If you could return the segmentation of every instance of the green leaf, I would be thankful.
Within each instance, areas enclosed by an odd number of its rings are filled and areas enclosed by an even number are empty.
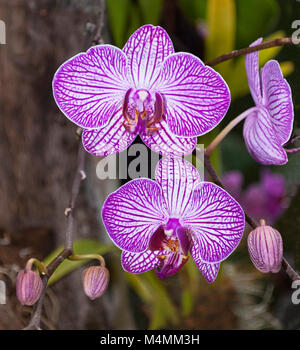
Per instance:
[[[150,318],[149,329],[157,329],[162,328],[166,326],[170,323],[173,324],[177,324],[179,321],[178,312],[172,301],[169,297],[167,290],[162,282],[153,271],[152,271],[141,274],[135,275],[126,272],[126,279],[130,284],[133,289],[143,302],[151,305],[151,309],[152,313]]]
[[[209,0],[207,8],[207,16],[208,36],[205,43],[205,57],[207,61],[217,57],[225,53],[232,51],[234,47],[236,23],[235,6],[234,0]],[[230,69],[231,61],[227,61],[215,67],[222,74],[226,74]]]
[[[115,45],[121,48],[125,43],[127,39],[125,36],[127,32],[127,27],[131,4],[129,0],[106,0],[107,12],[108,12],[109,24]]]
[[[146,0],[138,0],[139,7],[143,17],[143,22],[149,24],[157,25],[159,22],[162,8],[163,4],[163,0],[150,0],[152,1]]]
[[[79,254],[98,254],[103,255],[107,253],[115,251],[119,251],[119,249],[111,245],[107,245],[95,240],[87,239],[83,239],[74,241],[74,253]],[[60,279],[74,270],[78,268],[87,263],[88,260],[73,261],[69,260],[64,260],[58,267],[52,275],[49,280],[48,285],[50,285],[56,282]],[[44,261],[47,266],[63,249],[63,245],[51,253]]]

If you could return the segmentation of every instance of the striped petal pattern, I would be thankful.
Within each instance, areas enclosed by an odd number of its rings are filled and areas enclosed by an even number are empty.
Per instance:
[[[192,152],[196,146],[197,141],[197,137],[191,138],[184,138],[176,137],[170,130],[165,120],[162,120],[159,125],[160,129],[152,134],[142,134],[141,137],[144,143],[153,151],[157,153],[161,154],[165,156],[181,156],[192,153]]]
[[[225,115],[230,104],[230,93],[227,84],[219,74],[211,68],[204,65],[202,61],[194,55],[185,53],[177,53],[168,57],[163,63],[161,72],[160,81],[156,87],[165,99],[167,121],[171,131],[177,136],[190,137],[198,136],[206,133],[215,127],[222,119]]]
[[[108,234],[118,247],[124,250],[132,252],[142,252],[146,250],[150,239],[153,233],[157,230],[159,226],[166,223],[167,218],[164,201],[161,193],[161,189],[159,185],[153,181],[148,179],[135,179],[125,184],[116,191],[108,196],[103,206],[102,213],[102,218]]]
[[[217,277],[220,266],[220,263],[207,263],[203,262],[199,254],[199,245],[197,240],[194,236],[193,241],[193,245],[191,250],[191,254],[194,261],[196,265],[208,283],[211,283],[215,281]]]
[[[134,140],[137,134],[135,133],[129,133],[126,129],[123,124],[123,120],[122,109],[118,109],[109,122],[103,128],[88,130],[90,129],[85,129],[82,134],[82,139],[83,145],[86,151],[96,156],[101,157],[109,156],[110,155],[121,152],[127,148]]]
[[[174,50],[172,42],[165,30],[158,26],[157,27],[150,25],[144,25],[131,35],[131,36],[122,50],[126,55],[128,62],[129,69],[128,70],[128,76],[133,85],[138,88],[151,89],[156,82],[160,71],[160,66],[165,59],[171,54],[174,53]]]
[[[260,163],[268,165],[272,164],[281,165],[285,164],[287,161],[287,155],[284,149],[281,145],[278,139],[276,130],[274,129],[272,121],[268,113],[268,111],[262,108],[258,111],[250,114],[245,121],[243,129],[243,133],[245,141],[246,146],[249,152],[254,159]]]
[[[73,122],[83,128],[99,128],[105,125],[109,120],[117,108],[121,106],[126,91],[129,87],[126,72],[126,56],[122,51],[115,47],[108,45],[101,45],[90,48],[86,53],[81,53],[75,56],[63,64],[56,72],[53,81],[53,90],[54,98],[61,111]]]
[[[125,251],[122,252],[121,259],[122,266],[125,271],[136,274],[142,273],[154,269],[158,264],[157,257],[165,252],[161,251],[156,251],[146,250],[145,252],[141,253],[133,253]]]
[[[262,84],[264,105],[268,111],[279,142],[281,145],[287,142],[291,136],[293,125],[293,105],[291,91],[290,87],[286,80],[284,79],[278,62],[274,60],[269,60],[262,69]]]
[[[159,162],[156,169],[155,175],[157,183],[161,186],[163,196],[167,205],[168,213],[170,217],[182,217],[187,209],[192,197],[193,191],[200,182],[201,181],[200,176],[196,169],[188,162],[181,158],[171,158],[163,157]]]
[[[199,253],[200,257],[204,262],[211,263],[220,262],[229,256],[237,246],[241,240],[245,224],[245,220],[243,211],[239,204],[225,191],[215,184],[203,182],[194,192],[187,213],[181,221],[182,225],[189,227],[198,243],[199,247]]]
[[[248,236],[248,248],[251,259],[256,268],[260,271],[264,273],[270,272],[275,273],[279,272],[281,265],[283,254],[283,248],[282,239],[280,233],[276,230],[269,226],[262,225],[257,228],[251,232]]]
[[[245,57],[245,61],[246,71],[248,79],[248,83],[251,94],[254,101],[257,105],[261,103],[262,101],[262,94],[260,81],[259,64],[259,53],[260,52],[256,51],[254,52],[246,55]],[[261,43],[263,39],[259,38],[254,42],[250,45],[250,47],[255,46]]]

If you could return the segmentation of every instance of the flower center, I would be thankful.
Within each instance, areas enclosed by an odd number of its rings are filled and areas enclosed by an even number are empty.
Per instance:
[[[162,254],[157,255],[157,265],[155,269],[156,273],[160,278],[164,278],[170,276],[174,274],[181,269],[183,265],[187,262],[188,258],[188,253],[191,247],[191,243],[190,236],[189,232],[187,228],[181,226],[178,219],[169,219],[168,223],[159,227],[157,231],[152,236],[149,243],[149,249],[153,251],[158,251]]]
[[[128,132],[132,133],[145,134],[152,134],[161,128],[157,124],[161,121],[163,114],[163,100],[161,95],[157,92],[153,95],[148,90],[144,89],[139,89],[134,92],[132,88],[126,92],[124,99],[122,112],[125,120],[123,124]]]

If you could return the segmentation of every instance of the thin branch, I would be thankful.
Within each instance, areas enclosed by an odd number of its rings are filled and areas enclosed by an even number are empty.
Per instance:
[[[67,218],[67,225],[65,237],[65,249],[52,260],[47,267],[48,271],[48,275],[42,275],[43,287],[41,295],[38,301],[35,305],[32,313],[30,322],[24,330],[36,330],[40,329],[41,316],[48,283],[50,277],[62,262],[73,254],[73,243],[74,221],[74,212],[75,205],[79,192],[81,183],[86,177],[84,170],[85,162],[85,154],[86,154],[81,141],[81,132],[79,132],[79,145],[77,157],[77,164],[76,173],[72,183],[71,194],[69,203],[69,207],[64,211]],[[102,37],[101,35],[104,23],[104,18],[105,4],[104,0],[100,0],[100,8],[98,28],[92,39],[91,45],[102,43]]]
[[[232,51],[232,52],[222,55],[205,63],[205,64],[210,66],[214,66],[223,62],[234,58],[243,55],[253,52],[261,50],[279,46],[289,45],[293,44],[292,40],[293,39],[289,37],[287,38],[279,38],[267,41],[257,45]]]
[[[210,160],[209,156],[205,154],[204,157],[204,166],[207,170],[211,177],[217,185],[225,189],[226,189],[223,184],[220,178],[217,174],[210,161]],[[283,257],[282,264],[282,268],[292,281],[299,280],[300,280],[300,276],[299,275],[290,265],[287,260]],[[244,210],[246,222],[254,229],[258,227],[259,226],[257,222],[249,215],[247,214],[245,210]]]

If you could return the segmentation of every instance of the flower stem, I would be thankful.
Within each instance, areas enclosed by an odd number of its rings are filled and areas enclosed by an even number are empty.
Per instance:
[[[239,56],[247,54],[253,52],[278,46],[290,45],[293,44],[291,36],[287,38],[279,38],[270,40],[257,45],[245,48],[243,48],[239,50],[235,50],[229,53],[220,56],[212,60],[205,63],[205,64],[210,66],[214,66],[223,62]]]
[[[81,255],[77,254],[73,254],[67,258],[70,260],[76,261],[80,260],[93,259],[99,260],[101,266],[104,267],[105,267],[105,262],[104,258],[100,255],[96,254],[83,254]]]
[[[231,121],[217,136],[208,146],[205,150],[205,155],[210,156],[213,151],[227,135],[234,127],[244,119],[251,113],[256,111],[260,108],[256,107],[251,107],[253,108],[248,109],[238,116]]]
[[[25,271],[27,271],[32,270],[32,266],[35,265],[38,269],[41,274],[46,275],[48,274],[48,270],[45,264],[37,259],[35,258],[30,258],[27,262],[25,267]]]
[[[300,148],[295,148],[291,149],[285,149],[286,153],[290,153],[291,154],[296,153],[300,151]]]

